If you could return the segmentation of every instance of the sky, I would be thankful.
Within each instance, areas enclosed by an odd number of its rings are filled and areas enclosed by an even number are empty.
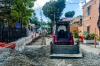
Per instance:
[[[75,11],[75,16],[74,17],[81,15],[82,15],[82,6],[84,3],[82,2],[85,2],[85,0],[66,0],[66,4],[65,2],[66,6],[64,9],[62,13],[63,13],[61,17],[63,18],[65,13],[69,11]],[[47,22],[48,20],[48,18],[44,16],[42,9],[42,7],[46,4],[44,3],[51,1],[49,0],[36,0],[36,1],[33,8],[35,10],[36,16],[40,21],[42,17],[43,21]],[[86,3],[87,2],[91,1],[90,0],[86,0]],[[68,4],[70,3],[77,3],[75,4]],[[40,15],[41,15],[41,16],[40,17]]]

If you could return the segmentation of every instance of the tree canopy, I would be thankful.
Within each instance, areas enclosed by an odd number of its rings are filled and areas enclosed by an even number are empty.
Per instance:
[[[11,16],[13,22],[21,22],[23,26],[24,25],[27,25],[29,20],[32,15],[32,13],[35,11],[31,8],[34,6],[34,1],[36,0],[14,0],[12,5]]]
[[[59,0],[55,1],[52,1],[48,2],[44,5],[42,9],[45,16],[49,18],[50,19],[52,20],[50,21],[55,21],[53,20],[58,21],[59,20],[62,14],[62,12],[65,7],[65,0]]]
[[[65,17],[73,17],[75,15],[75,11],[69,11],[65,13]]]
[[[38,27],[42,26],[41,25],[37,18],[38,17],[32,17],[30,23],[34,24]]]

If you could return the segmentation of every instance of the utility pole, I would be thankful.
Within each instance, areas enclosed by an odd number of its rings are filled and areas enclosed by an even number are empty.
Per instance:
[[[42,35],[42,40],[41,45],[46,45],[46,41],[45,37],[46,33],[43,27],[44,27],[43,24],[43,20],[42,15],[43,17],[42,13],[42,9],[40,9],[41,23],[42,29],[42,33],[41,37]]]

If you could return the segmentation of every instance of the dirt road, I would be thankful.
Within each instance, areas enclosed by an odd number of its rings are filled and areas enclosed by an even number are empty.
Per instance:
[[[60,59],[56,58],[51,59],[49,56],[50,54],[49,55],[50,51],[50,47],[48,43],[50,43],[51,39],[50,37],[49,39],[47,38],[46,37],[47,45],[41,45],[41,41],[43,40],[40,39],[30,45],[27,45],[23,51],[22,52],[16,51],[13,53],[8,53],[8,52],[3,55],[0,59],[2,58],[5,59],[1,61],[0,60],[1,64],[0,66],[100,66],[100,57],[95,55],[91,53],[87,53],[83,51],[84,57],[82,58],[58,58]]]

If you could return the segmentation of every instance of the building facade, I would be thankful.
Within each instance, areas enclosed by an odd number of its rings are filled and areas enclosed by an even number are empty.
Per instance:
[[[100,36],[99,33],[100,35],[99,31],[100,33],[98,26],[98,24],[99,12],[100,14],[99,9],[99,0],[92,0],[90,1],[83,6],[83,23],[82,21],[83,24],[82,25],[83,29],[82,27],[83,31],[84,32],[95,33],[99,36]]]
[[[79,32],[79,35],[82,35],[83,32],[83,27],[82,27],[82,16],[78,16],[76,17],[72,20],[71,28],[73,27],[73,29],[71,29],[72,31],[78,31]],[[77,27],[75,28],[75,27]],[[77,28],[77,30],[76,29]],[[73,29],[75,29],[73,30]]]

